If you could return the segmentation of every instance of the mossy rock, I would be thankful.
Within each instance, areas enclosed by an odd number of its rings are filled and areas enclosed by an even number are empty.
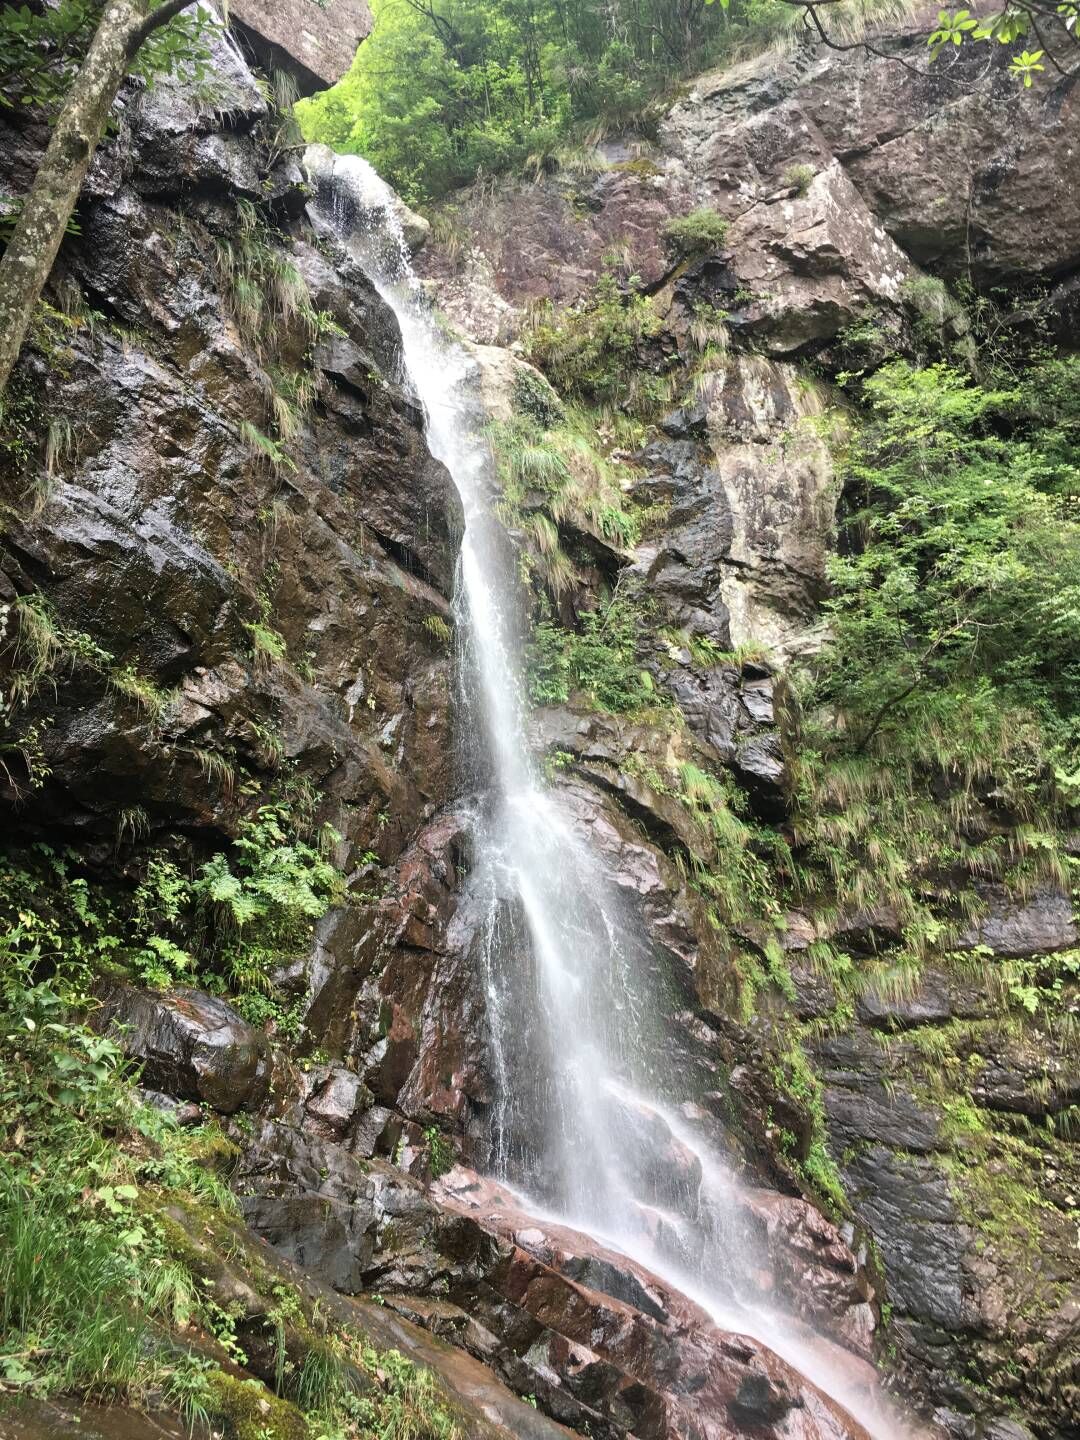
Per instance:
[[[260,1382],[242,1379],[220,1372],[210,1379],[213,1415],[223,1423],[227,1440],[310,1440],[310,1430],[304,1417],[294,1405],[271,1394]]]
[[[556,392],[543,376],[531,367],[520,365],[515,369],[512,393],[512,405],[515,413],[529,417],[546,429],[561,422],[565,417],[565,408]]]
[[[644,156],[629,160],[617,162],[611,167],[613,171],[629,174],[642,178],[654,178],[663,176],[665,172],[654,160]]]

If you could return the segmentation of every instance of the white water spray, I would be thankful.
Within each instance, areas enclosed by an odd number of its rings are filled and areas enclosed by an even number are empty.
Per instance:
[[[742,1238],[734,1238],[733,1178],[702,1137],[675,1109],[687,1096],[660,1030],[664,983],[651,945],[532,763],[526,738],[517,586],[504,532],[492,512],[498,494],[474,396],[475,364],[462,347],[444,335],[426,307],[404,243],[398,199],[364,160],[320,151],[313,168],[340,234],[399,320],[406,376],[426,411],[428,448],[448,469],[461,498],[465,519],[457,607],[468,723],[490,768],[490,803],[478,829],[473,894],[485,908],[481,959],[488,1011],[493,1074],[499,1091],[492,1122],[490,1168],[529,1197],[534,1208],[619,1250],[701,1306],[720,1326],[752,1336],[838,1402],[878,1440],[896,1440],[902,1429],[832,1356],[843,1353],[759,1301]]]

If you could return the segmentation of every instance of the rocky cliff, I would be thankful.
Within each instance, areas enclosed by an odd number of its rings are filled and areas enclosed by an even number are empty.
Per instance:
[[[8,847],[63,849],[81,882],[128,908],[161,858],[191,874],[231,847],[267,807],[322,843],[345,884],[307,942],[288,936],[272,952],[272,1006],[260,1010],[226,971],[211,995],[178,970],[148,977],[122,949],[96,986],[96,1025],[143,1065],[141,1083],[186,1126],[215,1111],[237,1150],[230,1178],[248,1227],[284,1259],[252,1259],[253,1238],[196,1237],[194,1266],[224,1305],[239,1294],[251,1374],[274,1377],[256,1338],[273,1319],[273,1283],[299,1284],[307,1309],[351,1303],[350,1324],[435,1368],[469,1435],[650,1437],[861,1433],[798,1375],[758,1343],[717,1330],[700,1309],[615,1253],[519,1212],[516,1198],[481,1179],[494,1086],[467,888],[473,773],[456,759],[452,593],[461,510],[401,371],[395,318],[315,207],[284,119],[231,47],[221,46],[208,94],[180,80],[125,93],[12,388],[3,453],[0,624],[6,680],[0,772]],[[677,1044],[699,1095],[690,1118],[724,1150],[743,1182],[739,1234],[768,1258],[760,1282],[828,1337],[835,1363],[868,1388],[874,1365],[929,1428],[968,1440],[1075,1434],[1080,1397],[1075,1048],[1070,1024],[1016,1014],[995,965],[1071,952],[1078,943],[1070,893],[1056,881],[1016,894],[988,880],[970,917],[904,987],[889,983],[888,956],[904,947],[904,916],[888,909],[789,908],[769,936],[749,910],[720,934],[693,866],[717,861],[701,834],[701,798],[671,776],[727,775],[767,865],[774,835],[794,844],[792,788],[800,726],[784,668],[817,647],[839,491],[824,414],[836,370],[925,342],[966,346],[969,320],[932,276],[1044,292],[1066,343],[1078,238],[1071,88],[940,81],[861,56],[798,51],[699,80],[667,113],[656,138],[602,146],[589,177],[559,171],[458,196],[420,260],[442,310],[475,342],[478,388],[496,425],[560,402],[511,346],[533,301],[586,302],[613,248],[654,306],[632,362],[655,386],[653,417],[615,450],[616,486],[647,518],[633,536],[564,509],[556,518],[576,575],[552,596],[563,620],[579,621],[614,583],[647,606],[653,649],[638,658],[663,719],[541,695],[534,737],[568,806],[638,915],[667,979]],[[662,241],[664,223],[708,204],[730,221],[724,242],[676,256]],[[45,136],[4,111],[3,180],[23,189]],[[655,1193],[695,1160],[662,1122],[655,1131]],[[866,979],[854,992],[823,962],[840,952]],[[539,498],[507,520],[522,553]]]

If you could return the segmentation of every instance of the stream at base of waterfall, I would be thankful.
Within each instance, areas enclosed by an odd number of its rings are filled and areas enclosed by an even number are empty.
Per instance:
[[[442,1187],[449,1204],[487,1204],[490,1223],[519,1231],[533,1220],[555,1236],[583,1233],[600,1256],[610,1255],[646,1290],[653,1276],[706,1324],[753,1338],[839,1406],[876,1440],[899,1440],[912,1432],[893,1414],[868,1365],[771,1304],[761,1283],[768,1264],[748,1242],[736,1181],[700,1124],[687,1079],[669,1059],[663,1028],[665,976],[641,927],[531,759],[521,670],[522,604],[511,547],[497,517],[494,469],[475,392],[475,361],[439,325],[412,271],[394,194],[359,157],[336,157],[331,175],[320,174],[315,210],[363,268],[400,323],[405,377],[425,410],[429,451],[445,465],[461,497],[465,522],[455,603],[464,764],[474,773],[484,799],[477,817],[469,884],[484,913],[478,958],[486,1003],[490,1065],[496,1088],[485,1169],[496,1183],[486,1198],[467,1200]]]

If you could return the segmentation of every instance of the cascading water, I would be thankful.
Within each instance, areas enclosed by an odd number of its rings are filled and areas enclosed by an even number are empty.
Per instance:
[[[394,194],[363,159],[318,156],[320,203],[399,321],[406,375],[426,411],[428,448],[446,466],[461,497],[465,522],[456,605],[462,656],[461,681],[472,744],[486,771],[488,797],[476,836],[471,900],[484,911],[481,954],[497,1100],[493,1108],[489,1169],[525,1195],[531,1208],[599,1239],[644,1266],[701,1306],[720,1326],[753,1336],[833,1398],[880,1440],[903,1433],[876,1397],[853,1385],[826,1345],[755,1298],[754,1265],[732,1214],[733,1177],[676,1108],[688,1096],[659,1025],[664,1012],[662,970],[600,862],[546,786],[529,754],[520,666],[521,634],[513,559],[493,509],[498,495],[473,393],[475,362],[439,329],[411,269]]]

